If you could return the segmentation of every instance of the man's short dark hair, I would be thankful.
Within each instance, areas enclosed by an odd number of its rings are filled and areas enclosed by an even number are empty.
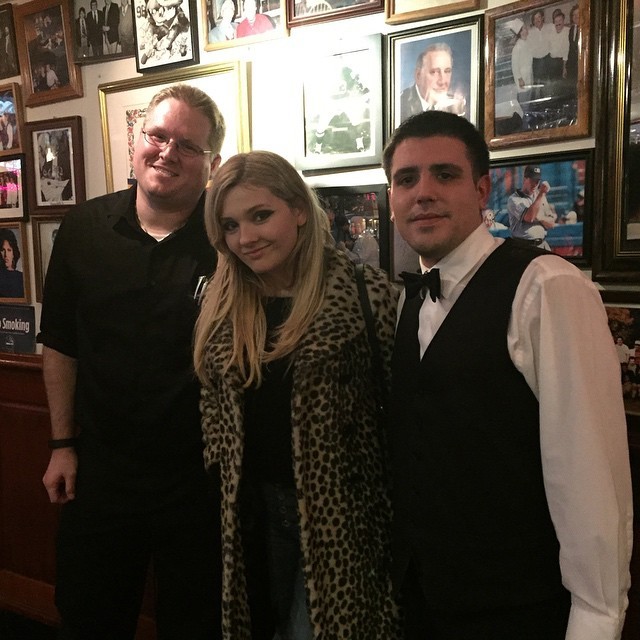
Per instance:
[[[446,112],[433,110],[419,113],[407,119],[394,131],[383,152],[383,167],[389,184],[391,184],[391,169],[396,148],[403,141],[409,138],[428,138],[436,136],[444,136],[458,139],[465,145],[468,158],[472,166],[473,178],[477,181],[480,177],[489,173],[489,152],[485,140],[478,130],[466,119],[458,115]]]

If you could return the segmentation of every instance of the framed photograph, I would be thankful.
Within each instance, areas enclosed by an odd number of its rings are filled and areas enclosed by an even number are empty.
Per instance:
[[[383,11],[384,5],[384,0],[287,0],[287,27],[291,27],[354,17]]]
[[[27,107],[62,101],[83,96],[82,77],[79,69],[74,63],[69,4],[62,0],[34,0],[25,4],[15,5],[14,10],[17,26],[16,33],[25,103]]]
[[[65,212],[68,208],[85,201],[85,184],[81,116],[70,117],[25,123],[25,130],[29,140],[27,148],[27,160],[32,179],[28,180],[29,207],[32,214],[57,213]]]
[[[104,84],[98,86],[104,150],[107,191],[126,189],[135,179],[132,162],[135,143],[140,134],[148,103],[157,92],[171,84],[182,82],[196,86],[213,96],[224,117],[226,125],[226,137],[221,151],[222,161],[239,152],[250,150],[248,71],[247,62],[231,62],[187,68],[174,72],[162,72],[144,77]]]
[[[332,236],[336,243],[337,248],[343,251],[356,263],[366,263],[390,272],[389,218],[386,184],[343,187],[316,187],[315,190],[330,221]]]
[[[23,109],[22,104],[20,85],[16,83],[9,84],[0,86],[0,157],[8,155],[13,155],[22,152]]]
[[[490,169],[491,193],[483,217],[486,226],[494,236],[522,238],[580,265],[587,266],[590,256],[590,243],[592,224],[592,171],[593,167],[592,150],[582,152],[540,156],[493,162]]]
[[[626,413],[634,415],[640,415],[640,305],[636,304],[619,305],[605,304],[609,326],[621,369],[621,384]]]
[[[588,136],[590,131],[591,84],[590,69],[590,3],[586,0],[569,0],[550,2],[543,0],[523,0],[486,11],[487,53],[487,91],[485,111],[485,134],[488,145],[493,149],[542,143]]]
[[[296,167],[304,171],[332,170],[336,168],[375,165],[381,162],[383,129],[381,51],[381,36],[377,34],[371,36],[342,40],[316,52],[300,66],[305,71],[302,80],[303,105],[300,129],[303,133],[303,140],[297,152]]]
[[[0,40],[3,54],[0,58],[0,80],[16,76],[20,73],[16,43],[12,4],[8,3],[0,5]]]
[[[443,16],[450,16],[462,12],[475,10],[480,7],[480,0],[386,0],[385,4],[386,22],[390,24],[397,24],[438,17]]]
[[[199,60],[199,50],[197,34],[198,21],[195,0],[133,0],[135,56],[137,72],[142,72],[170,67],[175,68],[197,64]]]
[[[62,215],[56,215],[52,216],[40,216],[32,218],[32,231],[34,252],[35,274],[35,297],[36,301],[41,302],[45,279],[53,247],[57,233],[64,216]]]
[[[133,9],[132,0],[72,0],[73,12],[72,28],[74,39],[74,59],[76,63],[81,64],[99,63],[134,56],[135,52],[133,29]]]
[[[640,0],[619,0],[610,7],[609,30],[603,34],[607,56],[602,68],[602,84],[598,138],[605,143],[596,146],[596,158],[601,196],[595,205],[596,228],[602,230],[594,253],[593,276],[597,281],[636,284],[640,281]],[[594,23],[599,24],[598,15]]]
[[[203,22],[204,31],[203,36],[204,48],[208,51],[239,45],[249,44],[285,36],[288,32],[285,14],[286,9],[285,0],[202,0],[202,15],[207,17]]]
[[[388,36],[389,74],[389,91],[391,110],[388,127],[389,134],[403,121],[412,115],[431,109],[459,114],[477,126],[481,123],[482,100],[478,99],[482,78],[482,54],[481,47],[482,15],[470,18],[417,28],[409,31],[394,33]]]
[[[23,222],[0,222],[0,303],[29,303],[30,283],[28,268],[29,263],[27,247],[26,226]]]
[[[27,214],[27,209],[25,201],[24,176],[25,155],[16,155],[12,157],[5,156],[0,157],[0,220],[10,220],[21,219],[26,220]]]

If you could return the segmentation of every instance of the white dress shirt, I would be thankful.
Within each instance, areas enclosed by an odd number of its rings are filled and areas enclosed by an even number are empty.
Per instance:
[[[622,398],[618,360],[607,324],[606,314],[596,287],[578,269],[559,256],[550,255],[535,259],[525,270],[514,297],[507,338],[511,359],[539,401],[541,447],[544,483],[551,516],[560,545],[560,562],[563,584],[571,593],[572,604],[566,640],[618,640],[622,631],[630,581],[629,565],[632,546],[632,505],[626,422]],[[504,240],[495,237],[481,224],[464,242],[434,266],[440,269],[442,297],[434,303],[427,295],[420,312],[419,337],[421,356],[467,284],[486,259]]]

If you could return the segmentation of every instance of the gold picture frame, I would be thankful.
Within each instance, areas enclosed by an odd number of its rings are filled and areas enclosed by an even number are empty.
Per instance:
[[[151,74],[138,78],[98,85],[107,191],[124,189],[134,181],[132,166],[133,146],[143,124],[146,107],[155,93],[169,85],[177,83],[187,83],[198,87],[214,98],[224,117],[227,129],[224,143],[221,151],[222,161],[237,153],[250,150],[249,64],[235,61]]]

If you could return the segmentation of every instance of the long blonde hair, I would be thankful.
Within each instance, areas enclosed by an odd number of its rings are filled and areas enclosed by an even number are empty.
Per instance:
[[[235,365],[240,371],[246,387],[261,383],[262,364],[287,356],[294,350],[322,304],[325,288],[325,250],[332,246],[328,220],[315,195],[290,163],[279,155],[265,151],[255,151],[233,156],[218,169],[213,178],[213,184],[207,195],[205,207],[205,225],[210,242],[218,252],[218,267],[208,287],[195,330],[194,361],[196,373],[203,383],[209,382],[205,364],[206,344],[225,322],[230,322],[232,329],[232,350],[223,372]],[[267,188],[274,196],[286,202],[288,206],[307,212],[307,220],[299,229],[297,242],[290,258],[295,279],[292,291],[292,306],[289,316],[278,329],[268,345],[266,319],[261,302],[265,289],[262,279],[233,254],[227,246],[221,222],[225,200],[230,190],[239,185]]]

